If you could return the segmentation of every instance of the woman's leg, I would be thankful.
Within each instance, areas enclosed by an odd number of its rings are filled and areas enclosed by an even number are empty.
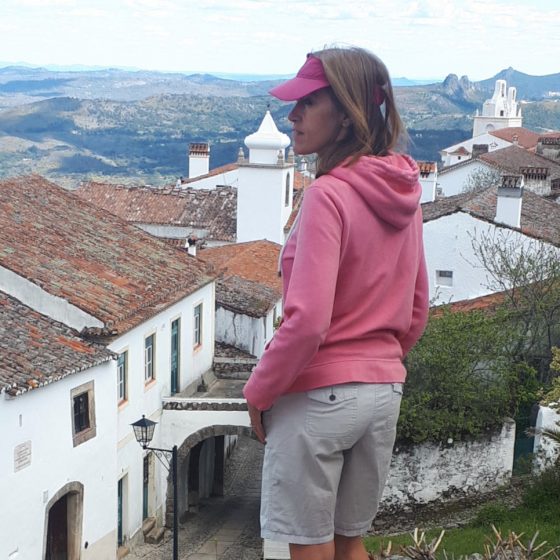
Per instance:
[[[334,540],[323,544],[307,545],[290,544],[290,556],[291,560],[333,560],[335,557],[335,549]],[[347,560],[351,560],[349,557]]]
[[[335,534],[334,542],[335,544],[335,553],[334,560],[368,560],[368,554],[363,543],[362,537],[348,537]]]

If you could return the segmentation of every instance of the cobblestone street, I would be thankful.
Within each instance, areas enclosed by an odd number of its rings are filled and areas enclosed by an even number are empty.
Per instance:
[[[263,446],[256,441],[245,437],[240,437],[230,460],[229,467],[224,483],[224,496],[210,498],[201,502],[198,512],[188,514],[186,520],[180,525],[179,538],[179,560],[259,560],[262,556],[262,541],[259,535],[259,514],[261,471]],[[136,548],[127,556],[125,560],[172,560],[172,531],[166,530],[164,540],[158,545],[142,545]]]

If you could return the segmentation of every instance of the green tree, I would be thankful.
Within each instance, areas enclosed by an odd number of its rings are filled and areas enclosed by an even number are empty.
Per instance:
[[[501,180],[501,174],[497,169],[489,167],[479,167],[470,173],[467,178],[463,187],[463,192],[475,193],[492,186],[496,186],[500,184]]]
[[[504,228],[496,231],[471,236],[472,246],[478,262],[474,265],[485,269],[488,274],[487,288],[493,292],[499,292],[502,297],[502,306],[508,317],[508,328],[510,332],[508,347],[515,362],[527,362],[537,369],[540,382],[547,384],[550,380],[551,348],[560,341],[560,258],[559,249],[551,245],[535,239],[528,241],[512,231]]]

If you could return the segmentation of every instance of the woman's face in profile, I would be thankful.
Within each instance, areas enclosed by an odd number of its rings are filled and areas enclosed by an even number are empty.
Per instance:
[[[288,118],[292,123],[294,150],[298,155],[304,155],[316,153],[320,156],[322,151],[327,147],[343,138],[347,132],[347,127],[343,124],[347,120],[345,115],[335,104],[327,88],[323,88],[312,93],[299,100],[289,114]]]

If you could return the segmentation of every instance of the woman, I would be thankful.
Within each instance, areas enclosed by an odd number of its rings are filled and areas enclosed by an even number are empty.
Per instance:
[[[310,54],[296,77],[272,89],[270,93],[281,100],[297,101],[288,118],[292,122],[294,149],[300,155],[317,153],[317,178],[306,190],[301,210],[281,255],[284,305],[283,320],[244,389],[253,429],[260,442],[266,442],[262,481],[261,530],[263,538],[290,543],[291,560],[367,560],[361,536],[371,527],[387,477],[406,372],[402,360],[423,332],[427,316],[428,292],[422,241],[422,222],[417,164],[408,156],[394,153],[404,134],[386,67],[376,56],[360,48],[333,48]]]

